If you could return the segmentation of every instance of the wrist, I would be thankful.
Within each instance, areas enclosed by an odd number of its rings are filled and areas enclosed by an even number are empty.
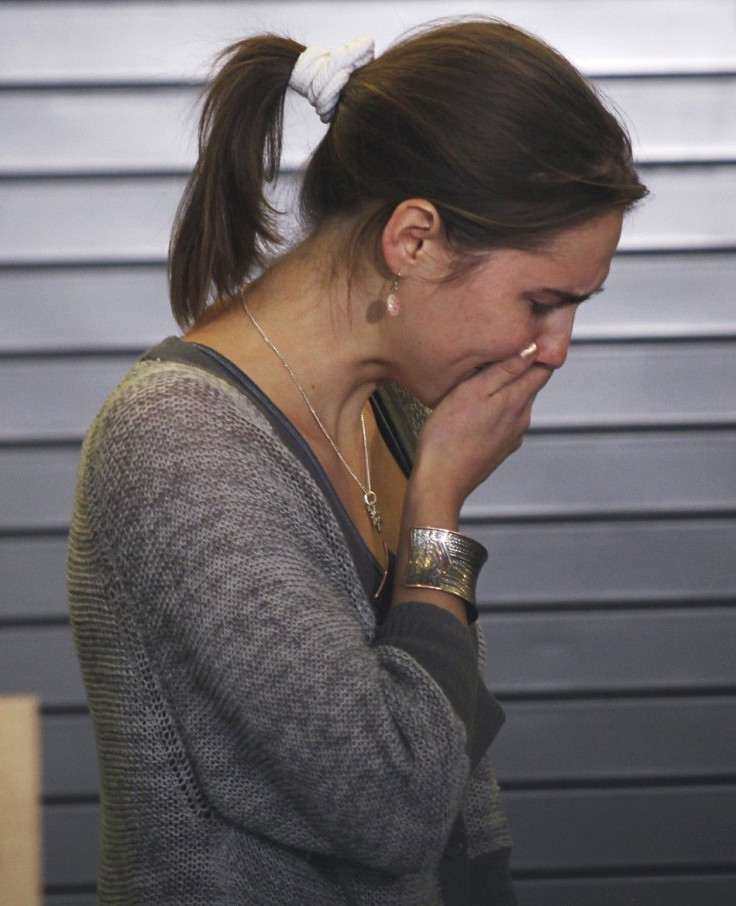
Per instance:
[[[476,584],[482,566],[487,558],[487,552],[483,545],[473,539],[454,530],[440,526],[416,525],[402,529],[396,561],[396,571],[393,594],[393,604],[397,605],[418,599],[449,611],[464,624],[472,623],[478,616],[476,601]]]
[[[465,603],[469,623],[477,618],[476,585],[481,569],[489,554],[484,546],[469,536],[456,532],[434,527],[415,527],[410,530],[407,564],[403,579],[404,586],[408,588],[430,589],[451,594]]]
[[[407,488],[402,516],[402,535],[415,526],[432,526],[458,532],[460,518],[461,502],[455,500],[438,485],[437,476],[434,477],[434,483],[427,482],[425,487],[418,479],[415,483],[412,475],[412,480]]]

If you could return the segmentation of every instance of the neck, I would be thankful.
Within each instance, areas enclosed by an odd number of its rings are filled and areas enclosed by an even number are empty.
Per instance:
[[[359,439],[360,417],[370,395],[389,376],[381,352],[382,324],[373,314],[383,308],[381,301],[385,282],[380,278],[352,281],[348,297],[348,273],[334,259],[335,238],[329,234],[311,239],[291,251],[245,290],[242,305],[238,298],[202,326],[191,331],[187,338],[214,346],[243,368],[307,435],[314,438],[318,429],[291,375],[274,352],[273,345],[290,366],[328,434],[340,449],[352,450]],[[269,344],[249,320],[247,311],[264,332]]]

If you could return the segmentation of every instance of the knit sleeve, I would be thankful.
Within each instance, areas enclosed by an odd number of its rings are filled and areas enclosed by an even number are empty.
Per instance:
[[[466,729],[467,751],[473,767],[480,761],[504,721],[504,715],[500,706],[487,690],[477,667],[478,659],[470,630],[445,610],[423,602],[409,602],[393,608],[376,634],[376,644],[395,646],[411,654],[430,674],[444,691],[458,716],[462,719]]]
[[[463,813],[467,835],[469,865],[468,874],[471,903],[491,902],[500,906],[515,906],[516,902],[509,866],[509,856],[512,844],[508,822],[502,808],[500,791],[490,761],[490,752],[486,751],[480,761],[472,770],[463,807]],[[485,672],[486,642],[481,624],[475,623],[478,646],[478,669],[480,676]]]
[[[141,660],[160,686],[173,731],[180,736],[193,774],[209,807],[234,825],[292,847],[337,856],[394,874],[420,871],[436,864],[461,804],[470,773],[466,722],[442,687],[406,646],[374,643],[367,626],[366,607],[347,548],[325,498],[299,462],[281,446],[270,427],[239,393],[218,381],[194,376],[181,367],[148,365],[144,376],[125,383],[99,416],[87,439],[82,480],[91,525],[108,571],[106,581],[127,616],[138,628]]]

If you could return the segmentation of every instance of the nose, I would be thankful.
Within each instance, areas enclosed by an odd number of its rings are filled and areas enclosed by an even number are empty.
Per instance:
[[[539,350],[536,360],[537,364],[542,364],[552,369],[561,368],[567,358],[577,305],[565,305],[557,308],[546,318],[537,340]]]

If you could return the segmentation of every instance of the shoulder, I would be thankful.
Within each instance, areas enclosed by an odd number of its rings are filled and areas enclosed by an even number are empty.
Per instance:
[[[188,364],[148,359],[137,363],[110,395],[95,418],[85,438],[80,469],[85,483],[95,485],[105,497],[115,487],[122,493],[140,494],[159,485],[171,494],[186,484],[210,490],[223,481],[235,486],[247,477],[250,484],[277,484],[281,475],[294,472],[294,458],[281,442],[268,419],[254,400],[218,376]]]
[[[269,429],[268,421],[255,401],[223,379],[205,370],[187,363],[153,359],[144,359],[135,364],[108,397],[91,425],[90,435],[113,431],[118,439],[147,437],[151,439],[182,433],[197,433],[204,429],[222,431],[237,425],[242,428],[253,425],[265,430]]]

